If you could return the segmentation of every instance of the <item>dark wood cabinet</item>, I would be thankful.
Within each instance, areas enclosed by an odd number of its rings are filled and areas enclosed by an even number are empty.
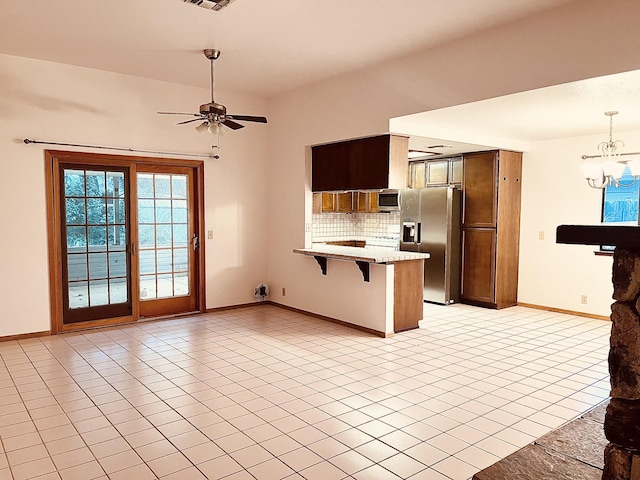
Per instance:
[[[463,161],[461,157],[458,157],[451,159],[449,167],[449,185],[461,185],[462,181]]]
[[[412,161],[409,163],[408,184],[410,188],[419,188],[450,185],[460,185],[462,182],[462,157],[458,156],[428,160],[422,160]]]
[[[495,229],[489,228],[462,228],[462,242],[463,246],[462,253],[462,288],[461,299],[491,304],[495,304],[495,269],[496,235]]]
[[[318,214],[322,213],[322,194],[320,193],[313,193],[312,196],[312,213],[314,214]]]
[[[327,193],[320,193],[321,199],[321,212],[335,212],[337,207],[335,195]]]
[[[336,241],[329,241],[325,242],[326,245],[345,246],[353,247],[364,248],[366,244],[366,240],[338,240]]]
[[[354,192],[354,211],[361,213],[374,213],[378,212],[378,192]]]
[[[350,213],[354,211],[353,192],[345,192],[336,194],[336,212],[341,213]]]
[[[344,192],[340,193],[324,192],[313,193],[313,213],[351,213],[355,211],[357,198],[355,198],[358,192]]]
[[[495,227],[497,216],[497,184],[498,152],[485,152],[470,155],[464,157],[463,189],[464,193],[463,202],[462,224],[466,227]]]
[[[408,149],[408,137],[386,134],[381,135],[315,146],[312,147],[312,192],[351,190],[393,189],[406,187]]]
[[[367,212],[368,210],[369,197],[367,192],[354,192],[354,200],[355,206],[354,210],[359,213]]]
[[[424,260],[413,260],[409,261],[394,262],[394,332],[396,333],[420,327],[419,322],[423,317],[423,310],[424,306],[423,299]]]
[[[418,162],[411,162],[409,166],[409,171],[408,186],[411,188],[424,188],[426,185],[426,164],[423,160]]]
[[[317,192],[313,194],[313,208],[312,212],[315,214],[324,213],[378,213],[378,192],[343,192],[339,193],[329,192]]]
[[[499,308],[517,305],[520,214],[521,192],[522,154],[518,152],[504,151],[493,151],[470,154],[463,157],[462,271],[461,301]]]
[[[449,162],[447,158],[444,160],[427,162],[426,167],[426,182],[427,186],[441,186],[448,185]]]

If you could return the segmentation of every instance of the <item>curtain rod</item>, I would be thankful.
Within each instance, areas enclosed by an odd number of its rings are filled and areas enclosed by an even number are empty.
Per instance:
[[[582,155],[581,157],[583,160],[595,158],[601,158],[601,155]],[[640,152],[624,152],[619,154],[621,155],[619,156],[636,155],[640,155]]]
[[[64,143],[45,141],[40,141],[26,138],[22,141],[26,144],[40,144],[60,146],[77,147],[85,148],[102,149],[120,151],[166,155],[200,157],[217,159],[221,158],[217,155],[209,154],[170,152],[149,150],[103,146],[90,145],[82,144]]]

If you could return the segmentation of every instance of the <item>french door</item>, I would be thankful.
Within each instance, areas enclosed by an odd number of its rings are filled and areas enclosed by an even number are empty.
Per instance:
[[[200,248],[199,236],[195,230],[193,215],[189,213],[195,211],[193,189],[193,170],[188,168],[144,166],[137,169],[137,218],[138,240],[137,244],[139,299],[140,316],[148,317],[195,310],[197,301],[196,255]]]
[[[150,159],[61,152],[47,152],[49,204],[50,277],[52,305],[52,332],[62,331],[137,320],[144,317],[156,317],[204,310],[203,252],[200,244],[202,201],[202,162]]]
[[[129,173],[127,168],[105,167],[89,165],[60,163],[59,174],[62,181],[60,192],[60,234],[63,299],[63,319],[66,324],[116,317],[132,316],[131,274],[130,237],[129,186]]]

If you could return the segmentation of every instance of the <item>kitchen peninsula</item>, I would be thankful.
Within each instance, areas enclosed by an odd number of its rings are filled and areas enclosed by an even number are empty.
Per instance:
[[[389,314],[391,322],[384,326],[374,329],[378,333],[388,335],[418,327],[418,322],[423,318],[423,297],[422,282],[424,270],[424,260],[429,258],[429,254],[422,253],[391,250],[387,248],[367,248],[332,245],[315,244],[312,248],[293,249],[295,253],[314,257],[319,265],[322,274],[330,277],[330,267],[329,260],[346,261],[354,262],[362,273],[363,281],[370,282],[370,271],[371,267],[384,269],[385,289],[385,295],[390,303]]]

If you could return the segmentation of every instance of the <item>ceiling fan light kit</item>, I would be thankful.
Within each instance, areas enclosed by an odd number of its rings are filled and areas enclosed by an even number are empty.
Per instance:
[[[206,58],[210,60],[211,68],[210,80],[211,88],[211,102],[200,105],[198,113],[156,112],[162,115],[175,115],[195,117],[191,119],[176,123],[176,125],[180,125],[198,121],[203,122],[195,128],[199,132],[208,131],[212,137],[212,149],[220,149],[220,136],[223,132],[222,125],[234,130],[238,130],[245,126],[237,122],[239,121],[263,123],[267,123],[267,118],[262,116],[234,115],[228,114],[225,106],[215,102],[214,96],[215,90],[215,80],[214,61],[220,57],[220,51],[216,49],[205,49],[203,52]]]
[[[227,6],[235,0],[183,0],[184,2],[194,4],[203,8],[210,9],[216,11],[218,11]]]

